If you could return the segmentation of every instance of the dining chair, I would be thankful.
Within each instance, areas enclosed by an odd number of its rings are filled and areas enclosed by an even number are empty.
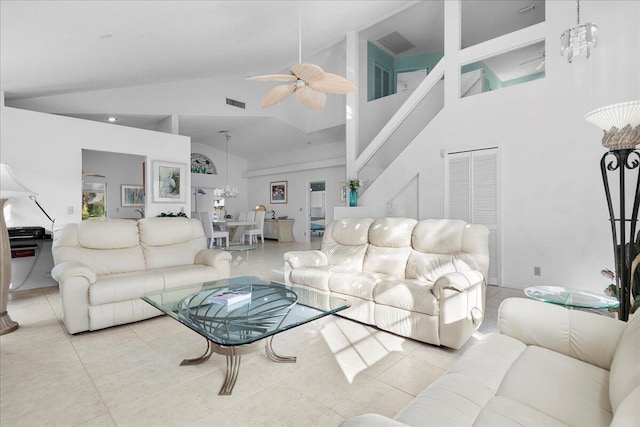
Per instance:
[[[226,238],[226,247],[229,247],[229,231],[224,231],[214,230],[213,225],[213,215],[209,212],[200,212],[200,218],[203,225],[205,234],[209,241],[208,247],[209,249],[213,248],[214,240],[215,240],[217,248],[222,246],[222,240]]]
[[[238,214],[238,218],[237,221],[242,222],[246,221],[246,217],[247,213],[246,211],[243,211]]]
[[[257,244],[258,236],[260,236],[263,244],[264,244],[264,235],[263,231],[264,227],[264,222],[266,211],[259,211],[253,213],[255,214],[254,219],[255,224],[254,228],[244,231],[244,232],[241,238],[242,243],[244,243],[244,237],[248,235],[250,245],[253,241],[254,237]]]

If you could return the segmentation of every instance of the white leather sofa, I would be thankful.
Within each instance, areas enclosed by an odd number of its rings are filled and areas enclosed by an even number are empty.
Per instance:
[[[52,277],[59,282],[64,326],[71,335],[83,331],[90,331],[158,316],[161,312],[139,298],[146,293],[184,285],[200,283],[229,277],[231,255],[226,251],[208,249],[201,222],[195,219],[167,217],[142,219],[138,221],[128,220],[84,221],[78,224],[68,224],[55,230],[52,251],[55,265],[52,271]]]
[[[597,314],[574,310],[526,299],[512,298],[504,301],[500,308],[498,321],[500,333],[492,334],[475,344],[443,375],[422,392],[392,419],[376,414],[361,415],[345,421],[341,427],[460,426],[603,426],[627,427],[640,425],[640,315],[636,314],[627,323]]]
[[[407,218],[344,218],[327,224],[320,250],[292,251],[284,254],[285,283],[310,287],[350,301],[352,306],[338,314],[404,336],[432,344],[459,349],[482,322],[484,309],[485,283],[489,262],[488,247],[488,230],[485,226],[468,224],[459,220],[436,219],[418,220]]]

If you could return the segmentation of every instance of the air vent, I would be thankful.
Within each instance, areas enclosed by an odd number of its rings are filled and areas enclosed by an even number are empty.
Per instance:
[[[377,40],[380,44],[395,54],[399,54],[408,50],[415,47],[410,41],[397,32],[394,32],[390,34]]]
[[[242,102],[228,98],[226,98],[226,104],[229,105],[244,109],[245,109],[245,104],[246,103]]]

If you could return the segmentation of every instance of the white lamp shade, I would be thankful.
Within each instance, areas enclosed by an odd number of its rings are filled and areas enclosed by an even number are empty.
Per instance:
[[[7,198],[21,196],[35,195],[37,194],[26,187],[17,180],[13,174],[9,165],[0,162],[0,198]]]
[[[623,129],[628,125],[632,128],[637,128],[640,124],[640,100],[625,102],[602,107],[585,114],[585,120],[597,126],[604,131],[608,131],[612,128]]]

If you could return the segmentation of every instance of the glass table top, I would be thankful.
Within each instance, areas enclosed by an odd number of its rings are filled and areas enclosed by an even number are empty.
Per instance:
[[[567,307],[595,309],[607,309],[619,307],[619,301],[615,298],[603,294],[599,294],[586,291],[578,290],[555,286],[535,286],[526,288],[523,292],[530,298],[544,302],[560,305]]]
[[[226,346],[249,344],[283,331],[348,308],[350,304],[345,300],[320,293],[311,289],[294,287],[270,281],[254,276],[241,276],[145,294],[142,299],[214,343]],[[245,295],[244,300],[228,304],[219,302],[219,296],[230,291]]]

